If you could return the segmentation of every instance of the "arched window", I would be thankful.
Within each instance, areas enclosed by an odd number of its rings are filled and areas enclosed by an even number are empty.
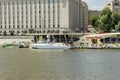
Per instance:
[[[117,3],[113,4],[116,5],[120,5]]]

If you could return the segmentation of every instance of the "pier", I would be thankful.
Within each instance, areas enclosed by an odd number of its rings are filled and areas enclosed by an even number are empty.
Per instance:
[[[28,36],[32,36],[37,35],[35,36],[44,35],[71,35],[78,36],[92,34],[90,33],[28,33],[24,35]]]

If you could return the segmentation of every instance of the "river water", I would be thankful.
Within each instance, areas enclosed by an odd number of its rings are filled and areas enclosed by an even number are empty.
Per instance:
[[[0,48],[0,80],[120,80],[120,50],[116,49],[94,49],[89,49],[71,50],[40,50],[22,49],[8,49]]]

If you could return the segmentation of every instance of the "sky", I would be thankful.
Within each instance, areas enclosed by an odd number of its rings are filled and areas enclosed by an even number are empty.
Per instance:
[[[89,11],[90,10],[101,10],[105,7],[105,3],[108,1],[109,1],[109,2],[113,0],[81,0],[84,1],[88,4]]]

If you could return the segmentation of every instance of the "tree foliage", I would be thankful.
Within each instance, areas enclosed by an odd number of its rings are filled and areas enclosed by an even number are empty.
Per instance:
[[[116,31],[120,31],[120,20],[117,25],[116,24],[115,29]]]
[[[108,8],[104,8],[106,9],[103,9],[100,15],[100,29],[104,32],[110,32],[112,27],[112,16],[111,18],[112,14],[112,13],[110,9]]]
[[[89,16],[89,24],[94,26],[95,28],[97,25],[99,17],[97,16]]]
[[[119,19],[120,18],[116,19],[116,17],[119,17],[119,15],[114,13],[114,15],[109,8],[104,8],[101,12],[100,16],[89,16],[89,24],[92,25],[93,25],[93,27],[99,30],[99,27],[101,31],[105,32],[109,32],[112,30],[110,29],[115,29],[115,27],[114,26],[118,23]]]
[[[113,13],[111,17],[112,17],[112,28],[115,29],[115,26],[118,25],[118,24],[120,20],[120,15],[116,13]]]
[[[97,28],[98,26],[99,21],[98,23],[98,21],[99,17],[94,15],[93,17],[93,15],[91,16],[89,15],[88,21],[91,26],[92,24],[94,28]]]
[[[105,8],[101,11],[100,16],[89,16],[89,23],[91,26],[92,24],[94,28],[98,28],[98,31],[100,27],[100,31],[105,32],[110,32],[115,29],[115,30],[120,31],[119,29],[120,25],[120,15],[116,13],[113,13],[109,8]]]
[[[101,14],[101,16],[106,15],[110,18],[112,14],[111,10],[108,8],[104,8],[101,12],[100,16]]]

